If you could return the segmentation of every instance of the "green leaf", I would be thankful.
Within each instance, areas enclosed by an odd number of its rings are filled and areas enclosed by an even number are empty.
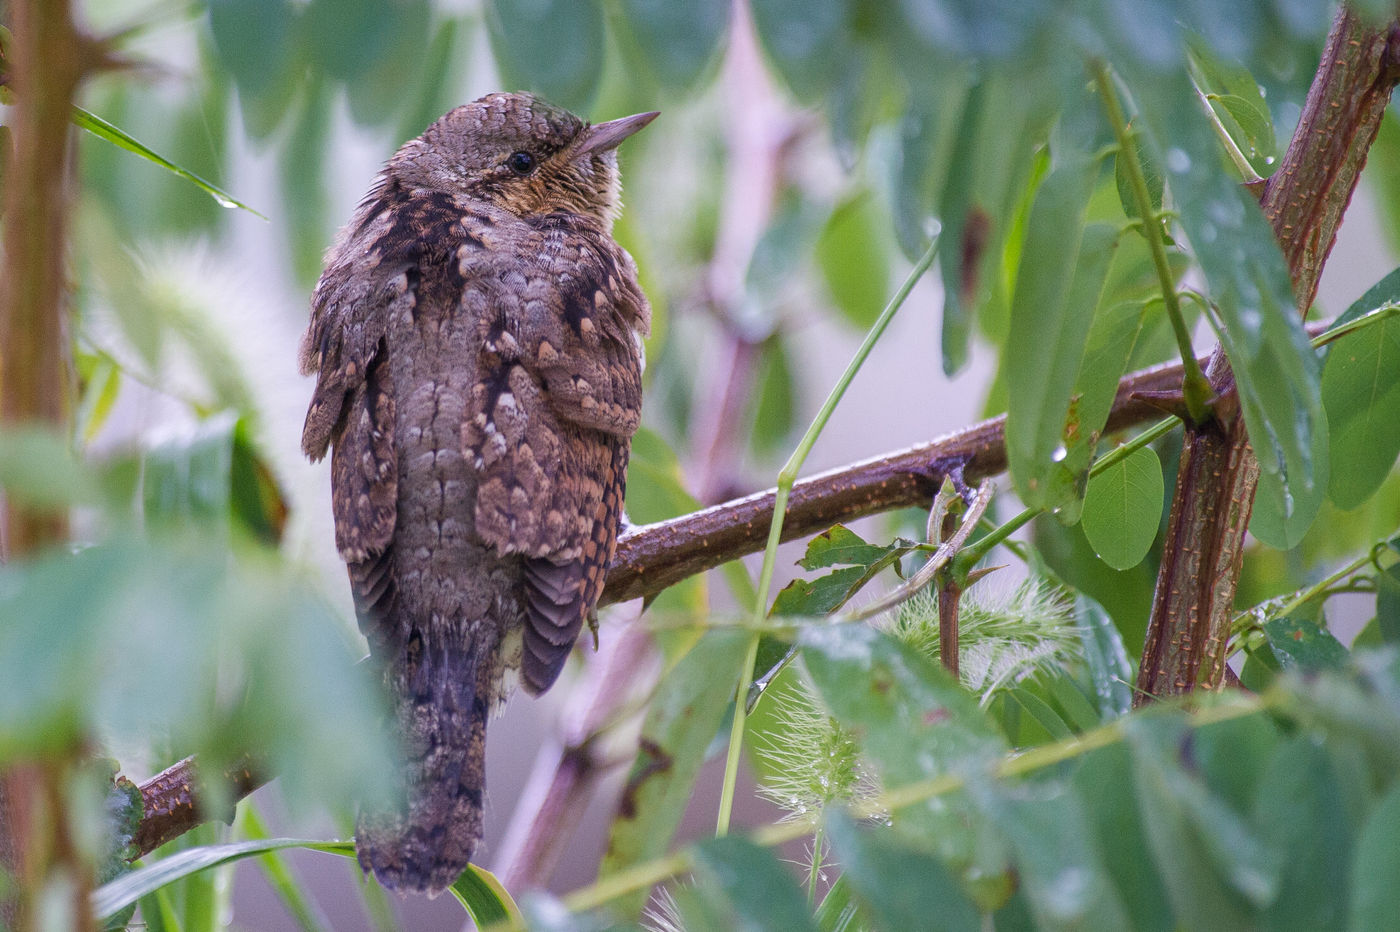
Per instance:
[[[16,424],[0,429],[0,486],[9,501],[43,509],[62,510],[76,504],[100,501],[100,481],[94,470],[74,456],[70,442],[54,431],[30,424]]]
[[[1222,169],[1218,142],[1202,114],[1195,93],[1184,74],[1146,76],[1132,86],[1164,155],[1162,161],[1184,228],[1224,327],[1220,335],[1233,367],[1248,432],[1261,472],[1250,530],[1263,542],[1278,549],[1290,549],[1301,540],[1321,507],[1328,480],[1327,421],[1320,399],[1318,359],[1303,328],[1292,292],[1289,273],[1274,235],[1253,198]]]
[[[1095,312],[1086,340],[1082,362],[1074,387],[1077,398],[1070,411],[1078,416],[1078,434],[1072,439],[1077,443],[1096,443],[1108,418],[1121,376],[1126,371],[1144,321],[1146,303],[1142,300],[1131,300],[1108,305],[1102,302]]]
[[[732,697],[732,690],[715,688],[716,671],[737,669],[745,656],[750,634],[739,629],[709,630],[664,677],[648,707],[639,745],[640,749],[623,788],[618,813],[610,829],[608,847],[599,872],[604,875],[664,854],[681,818],[709,744],[718,731]],[[626,910],[639,912],[646,896],[645,891],[627,900]]]
[[[554,104],[579,112],[586,111],[593,99],[603,69],[605,40],[602,9],[598,0],[536,0],[526,3],[491,0],[486,4],[486,23],[496,64],[505,86],[537,92]]]
[[[751,10],[761,44],[778,71],[796,96],[804,100],[811,100],[827,91],[837,72],[829,63],[844,58],[841,53],[846,41],[846,3],[841,0],[753,0]]]
[[[1400,874],[1400,845],[1395,844],[1400,835],[1400,783],[1394,783],[1390,790],[1372,810],[1359,837],[1351,870],[1349,929],[1358,932],[1388,927],[1400,914],[1400,884],[1395,883]]]
[[[1377,491],[1400,455],[1400,318],[1393,316],[1339,338],[1328,350],[1321,381],[1322,400],[1327,412],[1332,469],[1328,495],[1337,506],[1346,510],[1360,506]],[[1384,305],[1400,301],[1400,269],[1394,270],[1337,319],[1341,324]]]
[[[313,64],[317,66],[329,77],[356,86],[386,51],[396,32],[396,10],[390,0],[310,0],[303,10],[299,26],[299,36]]]
[[[1277,618],[1264,623],[1264,632],[1275,655],[1285,670],[1295,666],[1305,670],[1335,669],[1347,665],[1349,655],[1345,647],[1329,632],[1310,621],[1287,618]]]
[[[789,439],[796,427],[797,391],[786,341],[776,333],[763,343],[756,380],[753,421],[753,447],[756,453],[771,453],[789,448]]]
[[[469,865],[448,889],[466,910],[478,928],[485,928],[495,923],[512,922],[518,924],[522,921],[520,911],[510,894],[494,874],[473,864]]]
[[[936,75],[936,81],[925,87],[910,102],[899,124],[900,157],[892,160],[893,211],[896,240],[908,261],[915,261],[925,252],[938,227],[934,218],[940,212],[940,199],[950,174],[964,164],[955,157],[957,146],[965,137],[961,127],[971,82],[965,69],[950,68]]]
[[[725,0],[694,0],[684,3],[676,3],[669,0],[622,0],[620,9],[636,40],[636,52],[651,75],[666,89],[682,90],[693,84],[712,61],[729,24],[730,4]]]
[[[350,113],[357,123],[373,127],[389,124],[401,115],[407,90],[423,87],[420,76],[432,57],[424,52],[429,43],[432,10],[427,0],[399,0],[388,4],[388,9],[370,10],[368,15],[381,17],[375,25],[383,34],[381,50],[368,63],[361,75],[352,79],[354,91],[346,95]],[[313,8],[308,8],[309,19]]]
[[[836,809],[830,809],[825,813],[826,836],[843,870],[841,882],[849,883],[851,897],[860,903],[863,912],[877,928],[884,930],[927,930],[931,932],[975,932],[983,927],[979,912],[961,888],[956,878],[942,862],[925,852],[906,844],[885,827],[860,828],[851,817]]]
[[[1083,804],[1075,794],[1042,785],[1013,787],[978,781],[971,784],[973,799],[1010,841],[1015,869],[1040,929],[1127,929],[1127,918],[1088,826]]]
[[[1189,748],[1185,723],[1179,716],[1157,715],[1125,717],[1140,815],[1147,832],[1148,844],[1166,886],[1179,924],[1188,927],[1244,927],[1247,906],[1270,903],[1278,893],[1280,864],[1284,854],[1268,846],[1249,823],[1184,766],[1183,755]]]
[[[1037,193],[1031,213],[1011,304],[1011,336],[1004,348],[1002,366],[1009,392],[1006,432],[1007,459],[1017,492],[1027,505],[1058,513],[1065,524],[1077,521],[1081,491],[1077,479],[1087,466],[1088,448],[1079,447],[1079,462],[1067,463],[1064,435],[1074,382],[1080,371],[1086,339],[1117,238],[1115,229],[1097,224],[1086,231],[1084,224],[1088,201],[1098,170],[1098,161],[1085,152],[1069,152],[1054,166]]]
[[[1233,94],[1208,96],[1212,103],[1224,109],[1238,126],[1243,138],[1230,134],[1247,154],[1257,157],[1272,157],[1276,147],[1272,122],[1267,112],[1244,98]]]
[[[226,192],[195,174],[175,164],[138,141],[122,130],[103,119],[79,107],[73,107],[71,121],[76,125],[120,148],[131,152],[194,184],[212,197],[223,207],[243,209],[265,220],[265,216],[242,202],[236,200]]]
[[[942,669],[891,637],[861,624],[801,628],[799,640],[804,663],[820,699],[875,764],[886,787],[891,788],[977,766],[977,762],[1006,753],[1005,739],[974,698]],[[986,832],[970,826],[955,794],[922,806],[905,808],[897,814],[896,825],[934,841],[944,859],[960,866],[977,860],[983,868],[1000,873],[995,852],[989,848]]]
[[[806,905],[805,898],[789,874],[769,851],[737,836],[726,836],[707,840],[694,847],[698,892],[711,898],[727,917],[724,927],[733,929],[815,931],[816,927]]]
[[[1127,714],[1131,707],[1132,691],[1132,668],[1120,632],[1102,606],[1084,593],[1076,593],[1074,616],[1082,641],[1085,661],[1089,669],[1098,713],[1105,720]]]
[[[944,290],[941,342],[944,373],[951,376],[965,365],[974,312],[985,314],[991,299],[1005,305],[1007,284],[1012,280],[1003,267],[1013,261],[1004,246],[1039,171],[1037,154],[1057,110],[1042,96],[1045,91],[1029,91],[1023,74],[995,72],[972,85],[957,111],[960,121],[951,131],[954,141],[936,206],[946,245],[939,263]],[[1043,85],[1053,85],[1055,77],[1048,67],[1034,78]],[[948,80],[955,89],[963,79],[950,64]]]
[[[291,0],[212,0],[209,4],[209,22],[215,48],[223,65],[233,76],[242,95],[259,97],[276,90],[291,61],[295,44],[293,35],[297,21],[297,10]]]
[[[882,236],[886,223],[869,191],[860,191],[846,198],[833,210],[815,246],[815,256],[836,306],[851,324],[863,332],[869,329],[883,309],[889,289],[890,270]]]
[[[805,557],[798,562],[804,569],[811,570],[834,566],[843,566],[831,573],[812,580],[796,579],[783,589],[775,600],[771,614],[793,616],[815,616],[830,613],[845,603],[881,571],[895,564],[918,545],[900,538],[886,546],[871,545],[842,525],[836,525],[810,540]]]
[[[699,504],[684,487],[679,461],[674,451],[661,435],[647,427],[642,427],[634,436],[629,460],[626,505],[629,516],[638,524],[646,524],[660,521],[700,509]]]
[[[1376,577],[1377,590],[1375,623],[1380,640],[1386,644],[1400,643],[1400,563],[1392,566]]]
[[[1083,520],[1085,534],[1099,556],[1114,569],[1124,570],[1136,566],[1147,554],[1158,531],[1163,504],[1164,484],[1160,460],[1152,447],[1142,447],[1090,479],[1084,506]]]
[[[856,924],[857,907],[852,898],[852,893],[847,871],[843,871],[830,886],[818,907],[814,917],[821,932],[852,932],[860,927]]]
[[[279,179],[283,202],[283,215],[289,231],[291,266],[299,280],[308,284],[315,282],[321,271],[324,248],[331,236],[326,180],[321,170],[329,145],[333,107],[333,86],[322,80],[314,78],[305,82],[300,98],[300,108],[289,136],[279,156]]]
[[[1131,759],[1125,746],[1118,743],[1086,756],[1070,779],[1080,799],[1092,802],[1083,807],[1084,815],[1123,905],[1131,920],[1129,927],[1146,932],[1170,932],[1174,927],[1172,912],[1162,873],[1155,868],[1144,823],[1136,800]]]
[[[804,569],[808,570],[845,565],[865,567],[884,562],[892,553],[899,551],[900,555],[908,551],[908,542],[887,546],[872,545],[845,526],[837,524],[809,540],[804,556],[797,564]]]
[[[300,848],[354,857],[353,842],[330,842],[311,839],[277,838],[198,847],[177,852],[101,886],[92,893],[92,910],[98,918],[105,919],[134,904],[140,899],[172,883],[208,869],[249,857],[287,848]]]
[[[1071,738],[1074,732],[1045,700],[1028,689],[1016,687],[1007,690],[1009,699],[1014,702],[1025,712],[1031,715],[1045,730],[1051,740],[1063,740]]]
[[[1352,838],[1337,779],[1326,749],[1310,736],[1299,735],[1279,747],[1264,772],[1256,805],[1256,820],[1263,828],[1266,843],[1284,858],[1283,871],[1277,897],[1266,905],[1260,926],[1276,930],[1318,930],[1343,928],[1346,907],[1348,865],[1352,863]]]

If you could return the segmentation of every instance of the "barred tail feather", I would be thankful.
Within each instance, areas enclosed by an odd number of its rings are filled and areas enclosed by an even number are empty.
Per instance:
[[[489,668],[494,645],[468,645],[465,638],[450,638],[460,643],[444,645],[423,637],[413,626],[396,662],[386,672],[386,681],[393,694],[405,759],[399,796],[392,804],[361,812],[356,831],[357,856],[363,871],[372,871],[384,886],[398,891],[437,894],[449,887],[467,866],[482,835],[485,782],[485,739],[489,708],[485,693],[477,688],[478,674]]]

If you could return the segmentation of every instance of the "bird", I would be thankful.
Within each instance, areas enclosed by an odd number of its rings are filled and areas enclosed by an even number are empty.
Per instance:
[[[302,434],[303,452],[315,462],[329,453],[335,544],[347,567],[357,618],[384,689],[401,756],[401,786],[389,798],[360,803],[355,835],[358,862],[388,889],[435,895],[453,883],[472,859],[482,835],[486,725],[517,684],[536,696],[554,684],[585,622],[591,625],[621,524],[630,444],[641,418],[643,347],[651,312],[632,257],[611,235],[621,205],[616,147],[659,115],[651,111],[595,125],[527,93],[496,93],[452,109],[390,157],[328,251],[299,353],[301,372],[316,379]]]

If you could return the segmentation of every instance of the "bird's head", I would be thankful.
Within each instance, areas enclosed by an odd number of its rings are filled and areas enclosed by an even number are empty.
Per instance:
[[[391,161],[388,170],[409,185],[464,194],[490,201],[522,217],[561,211],[593,216],[609,228],[620,208],[620,190],[616,160],[616,146],[656,118],[657,112],[643,113],[592,126],[573,114],[527,93],[491,94],[448,112],[416,139],[406,144]]]

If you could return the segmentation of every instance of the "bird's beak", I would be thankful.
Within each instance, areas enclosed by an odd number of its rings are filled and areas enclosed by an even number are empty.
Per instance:
[[[574,153],[576,157],[598,152],[602,152],[616,148],[623,141],[643,128],[658,116],[659,111],[641,113],[592,126],[585,130],[583,138]]]

